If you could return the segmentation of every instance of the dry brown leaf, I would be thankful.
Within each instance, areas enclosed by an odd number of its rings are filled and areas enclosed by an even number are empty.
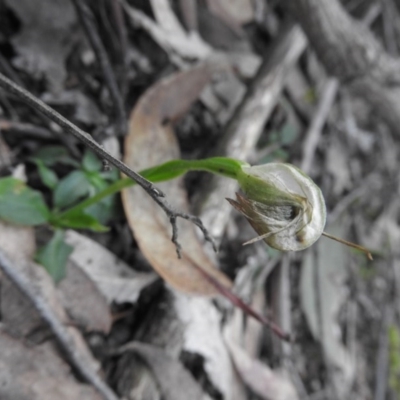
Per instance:
[[[77,382],[70,372],[68,365],[62,360],[54,347],[48,342],[42,345],[33,347],[29,347],[0,330],[0,399],[5,400],[73,400],[77,399],[100,400],[101,396],[91,387]]]
[[[57,288],[63,305],[71,318],[86,332],[95,331],[106,333],[110,331],[112,323],[112,319],[109,307],[106,299],[95,284],[82,269],[69,260],[66,267],[66,276],[60,283]]]
[[[225,286],[230,287],[231,283],[227,277],[217,270],[205,253],[192,224],[182,220],[178,220],[179,239],[183,249],[181,259],[177,259],[175,247],[171,240],[171,226],[163,211],[148,196],[141,188],[134,187],[123,190],[123,202],[128,221],[141,250],[155,270],[169,283],[177,289],[195,294],[210,295],[219,294],[214,286],[210,284],[198,270],[197,264]],[[125,143],[125,163],[136,171],[180,157],[178,145],[170,122],[186,112],[191,104],[211,78],[211,71],[208,66],[202,65],[187,71],[177,73],[157,83],[146,92],[138,102],[130,117],[130,130]],[[188,210],[185,192],[182,188],[182,178],[158,185],[177,210],[184,211]]]
[[[93,282],[109,303],[114,302],[118,304],[125,303],[135,303],[138,299],[142,290],[154,283],[158,278],[154,273],[134,272],[129,266],[100,244],[91,239],[72,230],[67,230],[65,238],[66,243],[73,247],[73,251],[69,259],[87,275]]]

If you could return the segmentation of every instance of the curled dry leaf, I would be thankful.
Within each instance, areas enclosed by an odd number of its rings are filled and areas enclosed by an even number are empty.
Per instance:
[[[345,248],[332,241],[324,239],[318,242],[314,249],[309,249],[305,256],[301,271],[300,294],[301,305],[306,317],[311,333],[322,344],[327,360],[336,368],[332,368],[332,377],[337,384],[342,398],[348,398],[350,390],[355,378],[356,367],[354,357],[347,347],[343,344],[341,330],[337,320],[339,311],[346,299],[346,291],[345,282],[347,278],[346,265],[348,261]],[[343,220],[330,227],[329,231],[338,236],[344,236],[345,230]]]
[[[66,275],[57,286],[61,301],[67,312],[74,322],[86,332],[95,331],[106,333],[110,331],[112,323],[112,319],[108,303],[103,295],[95,284],[81,268],[69,260],[66,267]]]
[[[133,271],[129,266],[105,248],[98,243],[72,230],[67,230],[65,239],[67,243],[73,247],[73,251],[70,257],[70,261],[76,266],[80,268],[94,283],[110,304],[114,302],[118,304],[125,303],[135,303],[138,299],[142,290],[149,286],[157,280],[157,276],[152,273],[141,273]]]
[[[219,293],[198,270],[196,265],[201,267],[226,287],[232,286],[230,280],[215,268],[197,237],[193,225],[185,221],[178,220],[179,240],[182,246],[182,259],[177,258],[175,248],[171,240],[171,229],[169,221],[162,210],[153,202],[148,200],[148,196],[141,188],[131,187],[123,191],[123,204],[128,221],[140,248],[152,266],[166,281],[176,288],[190,293],[206,295],[215,295]],[[130,128],[125,145],[124,162],[136,171],[180,157],[178,145],[171,124],[178,117],[184,114],[203,88],[211,80],[211,70],[206,64],[187,71],[177,73],[157,83],[144,94],[138,102],[130,117]],[[188,208],[185,192],[182,188],[182,179],[178,179],[158,185],[177,210],[186,212]]]

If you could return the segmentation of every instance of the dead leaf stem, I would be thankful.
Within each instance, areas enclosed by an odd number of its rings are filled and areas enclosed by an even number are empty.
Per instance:
[[[260,314],[244,301],[230,290],[230,289],[223,285],[209,273],[194,262],[192,263],[198,271],[214,286],[219,293],[231,302],[234,306],[239,308],[245,312],[248,315],[258,321],[262,324],[270,328],[273,333],[282,340],[290,342],[291,338],[290,334],[286,332],[280,327],[270,319]]]
[[[43,297],[32,285],[24,275],[20,269],[16,268],[4,252],[0,248],[0,268],[4,273],[29,300],[52,331],[58,343],[67,357],[70,363],[84,380],[90,384],[107,400],[118,400],[118,398],[108,386],[89,365],[84,363],[83,358],[75,346],[71,336],[60,320]]]

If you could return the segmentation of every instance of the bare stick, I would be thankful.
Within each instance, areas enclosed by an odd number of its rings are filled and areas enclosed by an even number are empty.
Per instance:
[[[59,125],[94,151],[101,158],[106,160],[142,187],[163,210],[169,219],[172,226],[172,242],[175,244],[178,256],[180,258],[180,251],[181,247],[178,241],[178,230],[176,222],[176,218],[182,218],[190,221],[200,228],[206,240],[212,243],[215,250],[213,241],[208,232],[199,218],[186,213],[174,211],[167,201],[164,198],[165,194],[154,186],[152,183],[131,169],[121,161],[114,157],[102,148],[90,135],[79,128],[29,92],[13,82],[4,75],[0,73],[0,87],[12,94]]]
[[[369,250],[364,247],[337,237],[336,237],[325,232],[323,232],[322,235],[328,238],[343,244],[350,247],[357,249],[365,253],[368,259],[372,261],[373,259],[372,255]]]
[[[4,273],[15,285],[31,302],[40,315],[47,324],[72,365],[84,380],[94,386],[104,399],[109,400],[118,400],[118,398],[103,380],[102,381],[95,371],[82,361],[81,356],[74,344],[73,339],[60,320],[39,292],[34,289],[29,281],[21,271],[13,265],[10,260],[0,248],[0,268]]]
[[[319,142],[323,127],[331,110],[333,103],[334,103],[339,86],[338,80],[334,78],[329,78],[325,84],[319,105],[313,118],[310,126],[307,131],[303,145],[303,159],[301,168],[305,173],[309,174],[311,169],[315,153]]]
[[[124,135],[126,130],[126,116],[122,97],[116,81],[116,79],[110,62],[105,48],[97,31],[96,25],[93,14],[86,2],[86,0],[72,0],[73,3],[76,9],[87,36],[96,55],[96,57],[99,63],[106,83],[110,92],[112,99],[115,104],[115,109],[118,116],[118,128],[119,134]]]

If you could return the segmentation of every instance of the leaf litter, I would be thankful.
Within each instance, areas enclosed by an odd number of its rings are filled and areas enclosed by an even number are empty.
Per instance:
[[[54,392],[58,394],[60,399],[71,399],[81,395],[96,399],[100,398],[93,388],[79,383],[69,371],[69,366],[62,361],[52,339],[53,338],[43,320],[31,303],[15,286],[7,277],[1,276],[1,296],[0,301],[2,320],[0,338],[2,351],[0,353],[0,367],[1,381],[5,384],[0,387],[1,398],[41,399],[54,398]],[[0,247],[10,258],[21,272],[29,278],[36,291],[40,294],[60,320],[67,325],[70,321],[62,306],[53,282],[42,266],[34,264],[31,260],[35,251],[34,232],[32,228],[14,226],[0,223]],[[79,330],[71,326],[66,328],[72,340],[71,344],[79,351],[81,360],[95,370],[99,370],[99,364],[92,356]],[[26,346],[29,341],[31,347]]]
[[[382,309],[394,307],[394,298],[398,308],[399,266],[398,251],[396,245],[396,239],[399,235],[398,212],[396,200],[398,189],[396,161],[398,154],[397,142],[391,137],[391,133],[381,129],[373,119],[373,112],[369,112],[361,120],[355,115],[356,128],[361,132],[354,132],[354,127],[346,121],[343,125],[335,113],[335,118],[329,118],[326,124],[329,129],[323,130],[314,161],[313,172],[324,190],[330,206],[335,209],[337,215],[345,214],[363,244],[368,244],[379,256],[372,266],[364,263],[354,254],[347,254],[344,262],[348,272],[343,275],[343,265],[339,261],[335,271],[322,278],[321,286],[327,288],[327,297],[332,300],[331,308],[326,304],[318,304],[305,311],[304,315],[297,297],[299,289],[297,285],[300,280],[297,268],[292,268],[290,282],[292,286],[294,299],[291,314],[294,319],[294,331],[307,331],[305,336],[301,336],[295,345],[298,351],[295,363],[300,365],[300,376],[303,380],[310,397],[333,399],[335,395],[331,388],[331,380],[341,379],[343,372],[354,367],[355,371],[354,384],[343,398],[373,398],[371,388],[381,379],[380,384],[385,381],[376,361],[375,343],[376,333],[380,325],[379,318]],[[207,298],[195,299],[189,295],[178,294],[179,300],[163,303],[162,298],[158,307],[169,307],[170,314],[164,309],[164,325],[158,324],[158,320],[153,321],[154,330],[158,329],[164,333],[163,329],[167,324],[172,332],[176,328],[176,337],[173,342],[174,335],[166,336],[172,340],[162,339],[154,345],[163,346],[164,350],[159,356],[160,360],[166,353],[173,356],[175,363],[182,352],[197,360],[201,359],[201,376],[196,375],[197,380],[213,398],[229,398],[230,394],[240,400],[253,398],[241,388],[243,379],[252,391],[256,391],[257,384],[264,384],[268,381],[261,371],[266,370],[275,374],[281,366],[282,356],[277,348],[272,354],[265,354],[266,349],[270,347],[270,342],[265,340],[265,332],[260,340],[262,344],[257,348],[244,344],[246,338],[235,342],[236,360],[225,357],[230,349],[210,351],[212,341],[223,347],[225,343],[221,341],[219,329],[229,321],[229,311],[221,310],[221,303],[216,307]],[[144,274],[143,282],[138,276],[136,287],[133,283],[136,279],[128,264],[120,272],[113,267],[120,264],[120,259],[110,259],[110,265],[114,266],[109,270],[104,265],[102,271],[97,271],[93,266],[101,262],[90,263],[91,256],[98,252],[108,261],[107,254],[97,247],[88,244],[88,250],[82,257],[88,266],[77,265],[71,260],[72,269],[67,271],[67,280],[58,286],[55,300],[48,296],[55,309],[66,308],[69,315],[64,324],[69,326],[71,322],[87,332],[101,332],[100,336],[92,333],[89,338],[104,338],[103,332],[107,332],[110,326],[110,305],[125,310],[128,306],[128,318],[113,323],[113,330],[109,336],[111,343],[117,336],[125,338],[117,342],[126,342],[135,337],[141,323],[137,310],[143,309],[145,313],[159,301],[154,299],[144,305],[140,303],[142,295],[157,279],[154,274]],[[242,54],[227,54],[223,51],[214,49],[207,42],[208,38],[213,43],[221,43],[214,30],[210,36],[201,38],[195,28],[189,33],[180,27],[178,18],[171,24],[171,16],[173,20],[175,8],[171,6],[172,2],[163,2],[164,8],[156,9],[154,0],[152,9],[155,19],[148,17],[149,13],[136,14],[135,35],[130,35],[130,46],[128,50],[132,52],[141,47],[136,56],[137,60],[129,65],[136,71],[130,71],[131,76],[138,76],[129,82],[133,87],[132,92],[143,87],[143,83],[153,79],[150,73],[161,75],[170,70],[172,64],[185,69],[194,60],[205,59],[209,54],[222,53],[237,67],[231,60],[235,57],[246,65],[250,64]],[[45,8],[39,6],[35,13],[24,12],[32,5],[20,0],[13,2],[9,0],[5,2],[21,22],[20,30],[12,36],[10,43],[14,52],[11,57],[15,55],[14,60],[11,61],[18,71],[26,71],[22,76],[28,84],[32,76],[37,82],[43,78],[49,91],[63,90],[68,67],[68,83],[76,87],[74,82],[79,74],[74,74],[74,67],[66,64],[68,50],[63,47],[70,48],[76,34],[69,36],[53,53],[58,58],[52,61],[53,54],[37,42],[33,44],[30,50],[24,53],[24,46],[29,46],[29,34],[33,38],[43,33],[42,19],[36,15]],[[59,389],[53,383],[66,387],[68,382],[75,382],[75,378],[68,372],[66,379],[62,378],[50,382],[49,377],[53,378],[52,372],[59,369],[50,357],[41,359],[35,350],[41,351],[35,343],[49,339],[49,332],[44,329],[41,321],[28,304],[23,303],[18,292],[11,294],[9,282],[3,277],[1,281],[1,308],[6,311],[2,322],[9,331],[6,338],[1,332],[1,347],[15,349],[15,355],[22,349],[31,358],[45,364],[49,363],[54,369],[43,370],[35,363],[29,365],[44,374],[40,376],[34,375],[35,370],[29,372],[37,384],[32,384],[37,390],[38,398],[44,398],[45,387],[48,392]],[[244,37],[240,39],[228,34],[225,44],[228,48],[240,48],[246,45],[248,33],[258,29],[263,32],[263,41],[248,41],[260,54],[264,51],[262,46],[266,44],[266,37],[273,37],[280,30],[282,9],[277,14],[275,5],[268,4],[268,15],[260,13],[259,2],[218,0],[219,4],[232,6],[231,10],[235,11],[236,7],[247,7],[251,2],[255,15],[251,16],[247,11],[240,11],[231,27],[231,31],[239,28]],[[303,79],[309,91],[308,101],[303,95],[294,106],[296,114],[302,102],[308,102],[307,111],[300,120],[300,128],[306,128],[316,109],[309,104],[313,92],[326,78],[315,56],[310,51],[302,56],[302,64],[297,66],[298,77],[293,79]],[[208,90],[212,94],[208,96],[201,94],[203,104],[223,127],[234,109],[224,104],[234,99],[233,83],[235,79],[229,79],[229,84],[221,83]],[[104,115],[98,114],[98,110],[89,109],[87,102],[80,98],[79,93],[85,94],[77,89],[78,95],[64,98],[60,95],[61,102],[56,104],[57,94],[48,95],[47,99],[58,107],[69,106],[75,102],[82,104],[75,111],[73,118],[85,124],[92,124],[96,135],[103,129],[108,120]],[[20,256],[31,258],[34,251],[33,237],[28,228],[18,227],[13,235],[9,225],[6,230],[0,228],[0,239],[6,235],[18,244],[12,251],[15,257]],[[151,59],[153,47],[139,46],[136,36],[143,38],[146,35],[152,38],[166,53],[169,60],[160,67],[151,61],[151,69],[136,70],[136,63]],[[71,275],[74,279],[70,282],[72,288],[78,280],[83,285],[79,287],[80,294],[87,293],[87,308],[85,312],[84,302],[73,290],[70,295],[76,302],[75,310],[82,311],[82,314],[74,313],[73,307],[59,301],[62,286],[68,284],[69,274],[72,270]],[[326,329],[331,332],[326,337],[314,336],[315,322],[309,322],[314,318],[320,305],[331,314],[326,316]],[[18,160],[23,153],[42,144],[30,138],[13,148],[13,138],[5,132],[6,144],[10,142]],[[26,119],[33,125],[37,123],[35,116],[26,115],[17,108],[13,110],[6,99],[0,98],[3,114]],[[15,375],[19,375],[21,370],[17,369],[15,374],[10,375],[7,368],[13,358],[7,358],[7,367],[2,364],[1,375],[8,382],[16,383],[22,391],[26,389],[25,382],[17,382]],[[85,72],[83,87],[93,89],[98,83],[98,75],[91,63],[90,73]],[[283,150],[290,160],[298,160],[297,148],[301,146],[301,140],[296,139],[291,146],[283,145]],[[347,192],[360,185],[364,176],[373,176],[371,186],[367,181],[363,193],[355,196]],[[30,266],[28,271],[33,281],[43,282],[39,286],[52,286],[45,274],[32,272]],[[356,348],[362,349],[356,353],[355,367],[350,359],[350,367],[346,365],[347,355],[341,362],[336,360],[342,354],[353,355],[352,350],[355,341]],[[111,15],[100,19],[99,30],[108,35],[115,27],[104,26],[103,22],[114,24]],[[324,258],[321,252],[326,249],[321,245],[322,249],[312,263],[315,270],[322,271],[325,267]],[[80,385],[74,389],[68,389],[70,398],[91,398],[89,392],[78,392],[82,389]],[[245,76],[242,70],[238,71],[238,82],[244,87],[242,79],[247,80],[254,74],[254,68],[250,68]],[[16,333],[29,339],[29,348],[20,346],[23,342],[9,335]],[[43,1],[39,2],[46,5],[45,10],[54,16],[54,6],[59,3]],[[159,385],[153,377],[153,387],[151,395],[162,397]],[[233,265],[242,265],[243,252],[236,250]],[[223,371],[232,368],[232,360],[239,374],[231,374],[229,378],[223,376]],[[222,256],[229,259],[223,263],[227,264],[233,259],[226,256],[230,245],[223,242]],[[260,57],[251,50],[247,55],[247,59],[259,61]],[[197,313],[203,309],[204,319],[196,316],[197,322],[192,321],[191,313]],[[203,12],[204,2],[198,2],[197,6],[199,10],[197,17],[208,14]],[[203,322],[210,325],[209,333],[198,328]],[[130,379],[136,379],[139,372],[137,368],[130,371]],[[159,291],[170,293],[174,296],[176,292],[168,286]],[[230,379],[234,379],[234,383],[239,385],[235,388],[227,389]],[[265,134],[267,136],[271,125],[274,130],[273,118],[268,123]],[[317,353],[308,352],[309,348],[318,352],[317,361],[309,356]],[[226,17],[213,14],[213,21],[220,21]],[[147,394],[137,393],[128,398],[142,398]],[[55,358],[60,357],[49,344],[50,352]],[[338,301],[338,293],[331,294],[334,289],[343,294],[343,298]],[[54,24],[48,24],[48,28],[65,29],[62,24],[54,28]],[[124,276],[129,276],[129,283],[124,290]],[[79,235],[76,239],[76,248],[84,238]],[[343,327],[343,318],[354,318]],[[382,190],[376,190],[374,183],[382,183]],[[84,320],[90,317],[90,307],[93,307],[93,320]],[[25,398],[34,398],[31,392],[24,392]],[[28,167],[27,173],[30,183],[32,180],[32,174]],[[1,31],[3,48],[8,46]],[[307,288],[315,292],[315,287],[310,289],[311,282],[308,277]],[[358,103],[350,97],[347,101],[353,105]],[[259,357],[267,361],[268,365],[259,363]],[[136,1],[135,5],[142,10],[146,8]],[[337,198],[340,204],[340,212],[335,207]],[[210,380],[216,392],[209,391]],[[350,380],[345,382],[344,389],[348,390]],[[302,262],[297,259],[293,261],[295,267]],[[146,333],[138,339],[146,342]],[[29,25],[36,18],[36,28]],[[271,288],[263,289],[269,297]],[[71,5],[65,4],[57,8],[60,10]],[[144,376],[155,375],[155,369]],[[251,23],[252,18],[256,18],[257,26]],[[388,183],[391,183],[391,192],[387,192]],[[27,382],[31,382],[30,377],[22,376]],[[204,30],[204,25],[198,24],[200,31]],[[376,25],[386,22],[384,17],[382,22],[378,20]],[[213,340],[207,339],[207,335],[211,336],[215,335]],[[340,349],[332,357],[333,349]],[[328,136],[335,135],[335,138],[326,140]],[[189,366],[193,373],[193,364],[189,362]],[[335,250],[340,252],[338,245],[334,245]],[[341,302],[345,297],[349,301],[345,303]],[[181,356],[182,364],[188,364]],[[259,397],[269,395],[260,392]],[[353,307],[360,311],[350,312]],[[55,290],[43,289],[46,293]],[[41,346],[46,346],[49,342],[45,341]],[[245,21],[246,15],[250,15],[249,20]],[[284,101],[290,100],[283,94]],[[338,163],[339,158],[347,161]],[[161,121],[168,125],[169,120]],[[286,91],[290,92],[290,87],[286,87]],[[75,335],[81,335],[75,329]],[[262,379],[253,379],[263,375]],[[305,263],[302,270],[307,270]],[[243,348],[248,352],[243,355]],[[197,344],[195,332],[202,332],[197,334]],[[54,39],[56,35],[48,35]],[[312,68],[310,60],[315,64]],[[368,137],[360,131],[368,133]],[[54,65],[59,69],[55,72]],[[308,315],[315,313],[313,318]],[[49,37],[43,43],[48,43]],[[4,59],[10,56],[6,53]],[[169,240],[169,234],[164,237]],[[365,318],[364,313],[371,318]],[[341,195],[345,201],[341,202]],[[24,339],[24,346],[28,339]],[[40,85],[34,86],[37,90]],[[364,157],[360,156],[359,149]],[[77,249],[76,254],[81,254]],[[100,314],[105,314],[99,319]],[[14,390],[19,390],[13,385]],[[72,30],[68,28],[68,34]],[[132,309],[136,310],[129,314]],[[78,112],[84,110],[83,114]],[[377,372],[375,377],[375,367]],[[142,29],[138,30],[139,25]]]

